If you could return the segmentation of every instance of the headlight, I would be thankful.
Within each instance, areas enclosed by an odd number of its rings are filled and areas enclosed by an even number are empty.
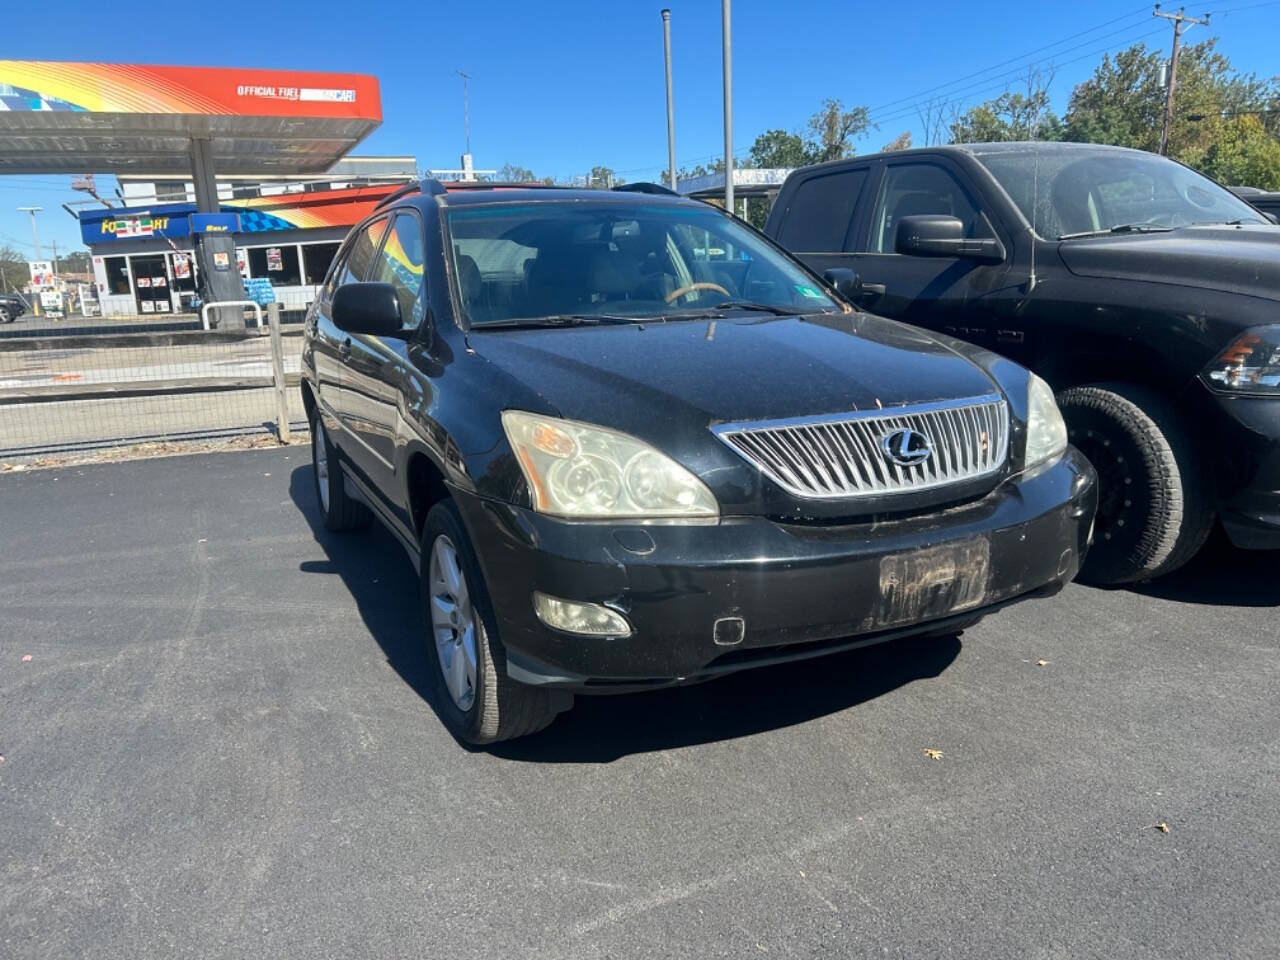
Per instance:
[[[1280,325],[1268,325],[1251,328],[1239,336],[1207,367],[1204,374],[1210,385],[1216,389],[1243,393],[1280,394]]]
[[[1056,403],[1052,389],[1045,381],[1031,373],[1028,388],[1027,436],[1024,459],[1025,467],[1029,468],[1059,455],[1067,448],[1067,428]]]
[[[633,517],[638,518],[718,517],[718,506],[712,494],[700,480],[673,460],[635,438],[601,427],[518,411],[503,411],[502,423],[528,484],[536,511],[575,518]]]

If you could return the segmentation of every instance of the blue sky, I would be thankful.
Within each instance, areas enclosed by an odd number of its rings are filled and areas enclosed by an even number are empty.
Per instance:
[[[630,180],[658,178],[667,159],[660,10],[665,2],[428,3],[279,0],[267,6],[238,3],[178,4],[71,0],[58,6],[59,29],[52,29],[46,8],[26,2],[6,11],[4,57],[329,70],[374,73],[381,81],[384,123],[360,148],[361,153],[414,154],[424,167],[454,167],[463,148],[462,88],[455,69],[470,72],[472,151],[480,168],[518,162],[540,174],[567,178],[603,163]],[[1073,85],[1088,75],[1105,52],[1139,40],[1168,49],[1171,25],[1151,17],[1151,5],[1124,0],[1085,0],[1055,5],[995,0],[971,4],[734,0],[735,149],[744,151],[758,133],[771,127],[799,130],[826,96],[869,106],[880,127],[857,147],[870,153],[905,130],[922,140],[915,104],[934,95],[966,105],[997,95],[1031,64],[1054,69],[1054,108],[1063,110]],[[722,150],[720,7],[718,0],[665,0],[672,10],[678,165],[707,162]],[[1267,76],[1280,75],[1280,0],[1222,0],[1187,8],[1190,14],[1214,11],[1212,27],[1189,30],[1188,43],[1213,34],[1237,68]],[[39,229],[47,257],[50,238],[62,249],[81,248],[77,226],[59,205],[74,198],[67,176],[24,175],[0,178],[0,240],[30,253],[30,223],[18,205],[43,205]]]

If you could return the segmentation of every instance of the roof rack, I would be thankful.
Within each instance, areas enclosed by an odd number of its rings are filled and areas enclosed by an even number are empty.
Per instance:
[[[680,196],[677,192],[667,187],[657,183],[649,182],[638,182],[619,185],[611,188],[613,191],[630,192],[676,196]]]
[[[377,203],[374,209],[378,210],[389,205],[402,197],[415,193],[421,193],[428,196],[436,196],[446,192],[444,186],[437,180],[433,178],[425,178],[418,180],[412,181],[389,194]]]

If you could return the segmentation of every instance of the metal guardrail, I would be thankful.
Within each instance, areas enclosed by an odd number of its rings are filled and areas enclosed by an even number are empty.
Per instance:
[[[201,308],[202,329],[207,330],[211,329],[209,319],[209,310],[216,307],[253,307],[255,314],[256,325],[260,330],[263,326],[263,312],[261,306],[255,301],[242,300],[238,301],[216,301],[203,304]]]

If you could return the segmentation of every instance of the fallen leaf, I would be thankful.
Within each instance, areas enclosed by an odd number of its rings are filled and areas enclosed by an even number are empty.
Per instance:
[[[1041,667],[1045,666],[1049,664],[1048,660],[1042,658],[1036,661],[1036,665]]]
[[[28,654],[22,657],[22,662],[29,662],[33,660],[32,655]]]
[[[922,752],[929,758],[933,760],[941,760],[943,757],[943,752],[940,750],[932,748],[927,748]]]
[[[1154,824],[1155,828],[1161,832],[1166,834],[1170,832],[1170,828],[1168,822],[1161,821]]]

